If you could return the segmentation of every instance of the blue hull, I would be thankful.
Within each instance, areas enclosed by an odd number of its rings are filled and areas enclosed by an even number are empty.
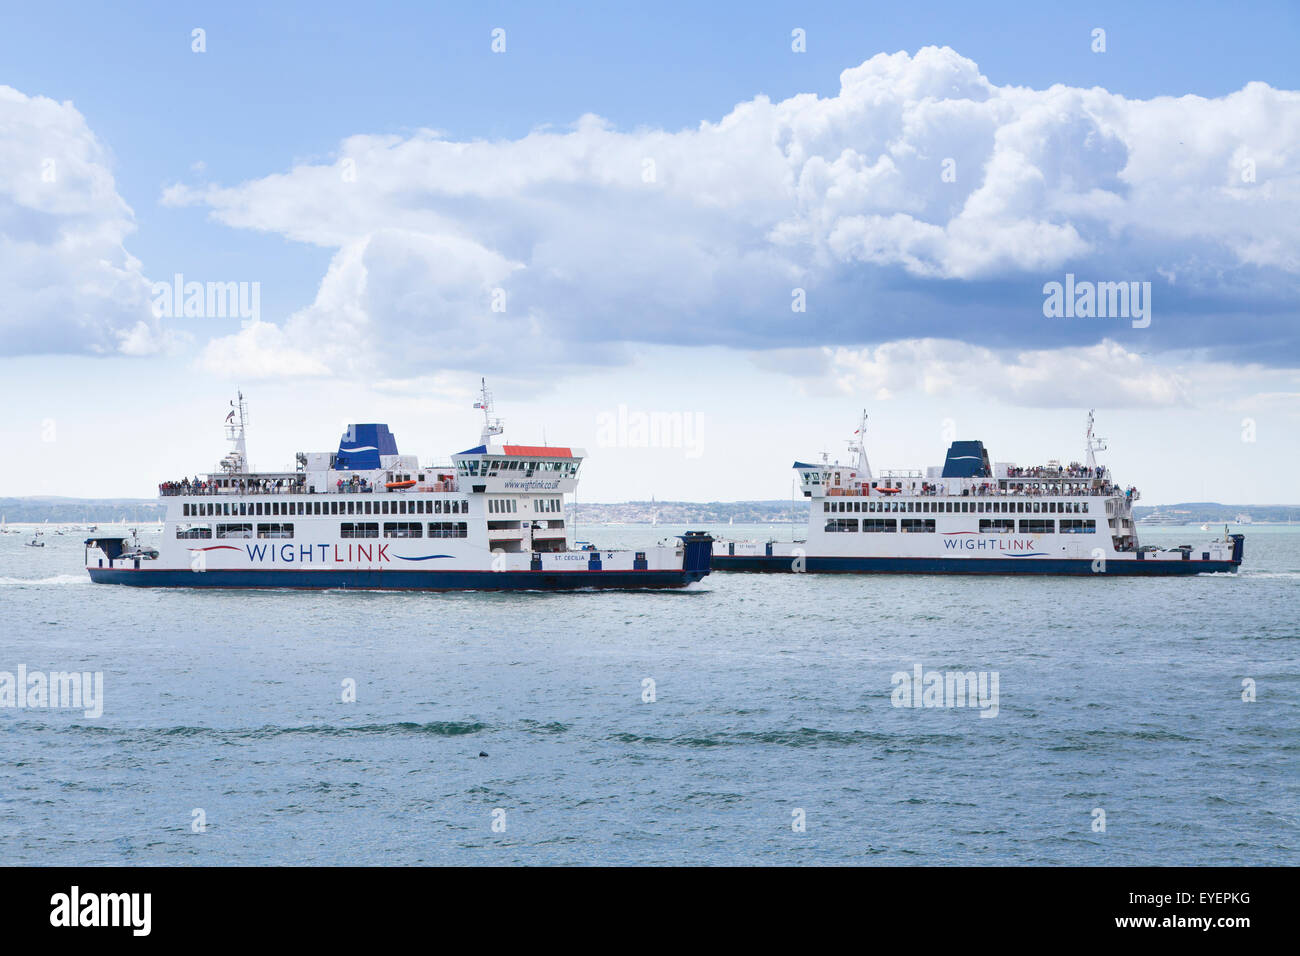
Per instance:
[[[87,568],[92,582],[145,587],[336,589],[449,591],[456,590],[548,590],[605,589],[631,590],[681,588],[699,580],[709,573],[708,569],[659,571],[514,571],[510,572],[397,570],[379,571],[338,570],[307,571],[258,569],[205,571],[149,569],[110,569]]]
[[[1210,573],[1235,572],[1240,564],[1234,561],[1194,560],[1179,561],[1111,560],[1106,563],[1104,572],[1093,572],[1091,559],[980,558],[976,559],[890,557],[886,558],[808,556],[804,559],[804,572],[813,573],[991,574],[1006,575],[1037,574],[1093,576],[1177,576]],[[786,556],[738,556],[714,555],[713,571],[733,572],[794,573],[793,558]]]

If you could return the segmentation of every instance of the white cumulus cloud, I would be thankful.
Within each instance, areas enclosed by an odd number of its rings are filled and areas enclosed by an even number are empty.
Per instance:
[[[0,319],[0,355],[67,353],[140,355],[156,351],[165,342],[150,308],[150,284],[123,243],[134,228],[132,211],[118,194],[105,150],[74,106],[0,86],[0,300],[5,303]]]
[[[1235,350],[1241,358],[1300,364],[1294,303],[1300,280],[1300,94],[1255,83],[1217,100],[1190,96],[1134,100],[1100,89],[996,87],[955,50],[929,47],[915,53],[880,54],[843,73],[837,95],[755,99],[693,129],[619,131],[597,117],[503,141],[455,141],[428,130],[408,136],[355,135],[341,143],[335,163],[300,166],[235,186],[169,187],[164,202],[207,207],[218,221],[335,250],[316,300],[283,322],[284,343],[259,330],[212,342],[203,359],[214,368],[245,360],[265,344],[294,350],[293,368],[415,375],[439,369],[508,367],[514,370],[619,360],[627,343],[722,344],[735,347],[856,346],[902,339],[959,339],[989,348],[1084,349],[1119,334],[1113,326],[1043,321],[1041,286],[1068,271],[1099,281],[1153,281],[1157,307],[1141,348]],[[1173,401],[1172,382],[1150,381],[1146,401]],[[805,289],[808,312],[790,311],[795,288]],[[1257,342],[1271,343],[1262,355],[1243,355]]]
[[[1189,377],[1175,369],[1157,366],[1108,339],[1094,346],[1006,353],[950,340],[897,340],[872,348],[825,348],[820,351],[821,362],[811,369],[844,394],[870,394],[884,399],[914,391],[930,395],[978,394],[997,397],[1008,404],[1047,408],[1061,407],[1076,408],[1102,403],[1114,407],[1154,407],[1191,405]]]

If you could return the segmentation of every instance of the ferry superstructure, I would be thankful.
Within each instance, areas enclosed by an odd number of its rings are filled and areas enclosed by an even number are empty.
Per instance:
[[[479,403],[485,421],[478,445],[454,455],[443,465],[421,465],[416,456],[399,454],[395,437],[386,424],[349,425],[336,452],[298,453],[293,471],[262,472],[249,469],[246,450],[247,409],[241,393],[225,421],[231,449],[212,474],[163,483],[159,489],[166,510],[161,541],[146,548],[134,534],[86,538],[86,568],[93,582],[143,586],[494,590],[606,588],[632,589],[685,587],[710,573],[710,536],[694,531],[644,550],[608,550],[571,547],[564,497],[574,494],[585,453],[582,449],[504,443],[485,383]]]
[[[1244,535],[1230,534],[1206,543],[1163,549],[1139,545],[1132,508],[1140,496],[1135,488],[1122,489],[1095,456],[1106,444],[1094,436],[1094,413],[1088,415],[1084,462],[1023,467],[1008,462],[992,462],[982,441],[953,441],[943,465],[920,471],[886,471],[874,476],[865,453],[866,413],[848,449],[857,456],[850,464],[794,462],[803,496],[810,500],[806,540],[753,542],[716,540],[713,570],[787,572],[1174,575],[1235,571],[1243,561]]]

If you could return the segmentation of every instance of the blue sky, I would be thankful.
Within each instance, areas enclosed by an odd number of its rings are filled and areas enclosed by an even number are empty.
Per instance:
[[[465,400],[478,373],[491,375],[508,421],[590,449],[587,497],[774,498],[789,489],[789,460],[841,445],[863,405],[879,424],[879,463],[907,467],[940,461],[949,423],[1012,460],[1076,456],[1083,411],[1096,404],[1117,436],[1114,464],[1158,499],[1292,500],[1300,401],[1296,239],[1298,131],[1300,13],[1294,4],[1095,4],[1061,11],[1037,4],[650,4],[640,5],[316,4],[264,10],[253,4],[10,5],[0,22],[0,85],[13,89],[0,131],[9,190],[0,185],[0,237],[13,245],[0,284],[12,309],[0,325],[5,402],[24,411],[0,427],[0,438],[41,464],[0,477],[0,494],[77,493],[91,472],[103,493],[145,495],[162,476],[207,467],[222,451],[211,419],[237,384],[252,397],[268,467],[301,448],[329,447],[344,419],[389,420],[404,443],[430,456],[460,448],[475,425]],[[1156,305],[1149,329],[1114,320],[1052,321],[1041,315],[1042,285],[1071,273],[1100,281],[1151,281]],[[173,277],[260,285],[260,329],[224,318],[138,322],[148,284]],[[705,423],[703,450],[596,447],[596,416],[618,407],[693,415]],[[103,473],[117,428],[169,438]],[[24,184],[47,158],[61,171],[49,189]],[[354,156],[359,189],[338,193],[336,170]],[[1200,476],[1208,449],[1234,494]],[[511,297],[503,317],[481,308],[496,287]],[[794,287],[807,290],[808,312],[790,312]],[[957,179],[941,185],[939,163],[951,155]],[[491,52],[492,29],[505,29],[506,52]],[[1257,172],[1247,185],[1232,178],[1245,161]],[[806,31],[806,52],[791,51],[793,29]],[[205,52],[192,52],[192,29],[205,30]],[[1105,29],[1106,52],[1091,49],[1096,28]]]

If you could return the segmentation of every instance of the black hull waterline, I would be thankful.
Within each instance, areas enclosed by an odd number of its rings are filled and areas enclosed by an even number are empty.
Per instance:
[[[244,569],[195,571],[169,569],[87,568],[93,582],[141,587],[322,590],[331,589],[449,591],[458,590],[495,590],[502,591],[603,589],[608,590],[634,590],[682,588],[703,578],[709,571],[707,564],[703,569],[626,571],[513,571],[331,570],[325,571]]]
[[[789,556],[736,556],[714,555],[712,570],[716,572],[880,574],[1059,575],[1107,577],[1132,576],[1182,576],[1199,574],[1236,572],[1240,561],[1194,560],[1111,560],[1095,567],[1093,559],[1021,558],[997,558],[975,559],[916,557],[853,557],[805,556],[797,559]]]

